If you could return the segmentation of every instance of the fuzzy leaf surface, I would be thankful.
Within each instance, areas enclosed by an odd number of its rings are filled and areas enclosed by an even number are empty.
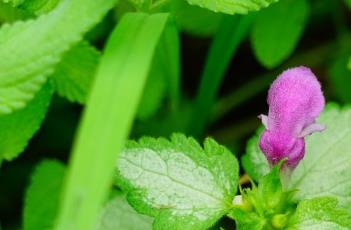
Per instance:
[[[326,230],[351,230],[351,217],[347,210],[338,207],[338,203],[335,198],[327,197],[320,197],[309,200],[305,200],[299,203],[297,207],[296,211],[290,220],[289,227],[288,225],[287,230],[309,230],[313,229]]]
[[[171,141],[161,138],[157,139],[145,137],[138,142],[130,142],[120,155],[117,167],[117,182],[128,194],[128,201],[137,211],[148,215],[155,216],[154,229],[206,229],[210,227],[230,210],[232,200],[236,192],[238,177],[238,164],[235,158],[228,150],[211,139],[206,139],[203,148],[193,139],[180,134],[176,134],[171,137]]]

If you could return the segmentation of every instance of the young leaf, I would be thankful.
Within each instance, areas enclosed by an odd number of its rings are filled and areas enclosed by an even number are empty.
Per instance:
[[[119,230],[117,229],[124,230],[152,230],[152,223],[153,219],[147,216],[137,213],[127,202],[125,198],[122,194],[118,194],[110,200],[108,202],[104,207],[97,226],[96,230]]]
[[[27,145],[29,141],[37,131],[45,117],[47,111],[50,103],[53,92],[53,88],[52,84],[48,81],[43,87],[27,105],[27,106],[13,113],[6,115],[0,116],[0,159],[3,158],[7,160],[11,160],[16,157],[22,152]]]
[[[211,1],[201,0],[187,0],[189,4],[194,5],[196,5],[210,10],[216,12],[220,12],[228,14],[246,14],[250,11],[256,11],[260,10],[260,9],[268,6],[272,3],[279,1],[277,0],[215,0]]]
[[[31,183],[26,192],[25,201],[23,220],[24,230],[45,230],[53,228],[54,220],[57,211],[58,205],[59,196],[63,182],[65,169],[65,166],[61,163],[57,161],[50,160],[46,160],[41,162],[35,169],[34,173],[32,175]]]
[[[340,205],[351,211],[351,174],[349,173],[351,166],[351,152],[350,148],[351,132],[351,108],[340,109],[337,105],[330,104],[321,115],[318,122],[326,126],[326,130],[321,133],[318,133],[306,138],[306,147],[305,156],[293,173],[290,185],[291,189],[297,189],[296,198],[298,201],[319,196],[334,196],[338,198]]]
[[[63,55],[61,62],[56,66],[54,74],[50,77],[53,79],[55,86],[57,92],[60,96],[65,97],[72,102],[78,102],[84,104],[86,100],[98,63],[100,58],[100,54],[95,48],[91,46],[86,42],[80,42]]]
[[[351,217],[347,210],[338,207],[336,199],[331,197],[319,197],[313,199],[301,201],[298,205],[296,211],[289,221],[289,225],[286,230],[324,229],[327,230],[331,229],[334,230],[351,230]]]
[[[120,150],[124,144],[132,125],[137,108],[151,65],[155,51],[163,33],[173,33],[168,36],[178,36],[175,29],[171,30],[166,29],[174,25],[169,20],[169,14],[161,13],[149,15],[142,13],[131,13],[125,15],[120,21],[108,40],[106,48],[100,62],[94,82],[75,144],[63,197],[55,229],[63,230],[70,229],[80,230],[93,229],[99,209],[110,187],[114,165]]]
[[[157,139],[145,137],[138,142],[130,142],[120,155],[117,165],[117,184],[128,193],[128,200],[137,211],[156,217],[153,225],[155,229],[207,229],[227,213],[232,206],[231,202],[236,192],[238,177],[238,164],[235,158],[225,147],[221,146],[211,139],[205,139],[203,150],[193,138],[188,138],[181,134],[174,134],[169,141],[162,138]]]
[[[98,22],[114,4],[117,0],[86,1],[88,0],[66,0],[61,2],[56,8],[49,13],[41,16],[36,19],[23,22],[19,22],[1,27],[0,32],[0,114],[10,113],[16,110],[24,107],[26,103],[32,99],[35,93],[39,90],[46,80],[48,76],[53,73],[55,65],[58,63],[63,53],[80,40],[82,39],[82,35]]]
[[[305,0],[283,0],[278,3],[273,5],[270,7],[259,12],[252,30],[251,36],[251,40],[254,52],[258,60],[267,68],[274,68],[280,64],[292,53],[301,37],[309,14],[309,3]]]

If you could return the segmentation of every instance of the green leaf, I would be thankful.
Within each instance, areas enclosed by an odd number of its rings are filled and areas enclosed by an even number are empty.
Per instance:
[[[73,150],[69,171],[55,230],[64,230],[68,229],[81,230],[91,229],[95,226],[99,209],[105,198],[110,187],[114,167],[118,154],[129,134],[149,71],[151,67],[152,60],[163,33],[171,33],[167,36],[178,36],[176,30],[167,28],[174,26],[169,19],[169,13],[159,13],[150,15],[142,13],[131,13],[125,15],[119,22],[109,39],[99,65],[97,72],[85,110],[83,118]]]
[[[49,13],[41,16],[36,19],[23,22],[19,22],[1,27],[0,32],[0,114],[10,113],[24,107],[33,97],[45,82],[48,76],[53,73],[55,65],[59,62],[61,57],[70,47],[78,42],[82,39],[83,34],[98,22],[114,4],[117,0],[86,1],[88,0],[64,0],[56,8]]]
[[[329,230],[351,230],[351,217],[347,210],[338,207],[336,198],[330,197],[319,197],[313,199],[301,201],[298,205],[295,214],[291,217],[289,225],[287,230],[308,230],[312,229]]]
[[[264,155],[259,148],[258,144],[259,140],[259,136],[262,131],[261,127],[252,138],[248,141],[246,149],[246,153],[242,158],[242,165],[246,173],[247,172],[248,173],[250,177],[256,181],[260,178],[265,175],[270,171],[270,166],[269,168],[268,162]]]
[[[220,12],[228,14],[246,14],[250,11],[256,11],[260,10],[260,9],[268,6],[272,3],[279,1],[277,0],[215,0],[211,1],[201,0],[186,0],[192,5],[196,5],[210,10],[216,12]]]
[[[27,106],[11,114],[5,115],[0,116],[0,159],[3,158],[7,160],[11,160],[16,157],[24,150],[30,140],[40,127],[42,122],[44,119],[50,103],[53,92],[52,84],[48,81],[43,87],[27,105]]]
[[[117,166],[117,184],[128,193],[128,200],[138,211],[155,217],[154,229],[205,229],[210,227],[230,210],[232,200],[235,194],[238,180],[238,164],[235,158],[225,147],[221,146],[211,139],[205,139],[203,150],[193,138],[188,138],[181,134],[174,134],[169,141],[162,138],[157,139],[145,137],[136,142],[130,142],[120,154]]]
[[[57,161],[49,160],[45,160],[36,166],[34,173],[32,175],[31,182],[26,192],[25,199],[25,203],[23,219],[24,230],[45,230],[53,228],[54,220],[57,211],[59,198],[60,193],[63,182],[65,170],[65,166],[61,163]]]
[[[330,104],[321,115],[317,122],[326,125],[326,130],[321,133],[316,133],[306,138],[306,143],[305,156],[293,173],[291,179],[290,188],[298,190],[295,197],[298,201],[320,196],[334,196],[338,198],[340,205],[351,211],[351,176],[350,172],[351,164],[351,108],[346,108],[342,109],[334,104]]]
[[[72,102],[78,102],[82,104],[86,103],[86,99],[92,83],[100,57],[100,53],[93,47],[86,42],[81,42],[75,46],[63,55],[61,62],[57,65],[54,73],[51,77],[54,81],[56,90],[59,95],[66,98]]]
[[[259,12],[253,27],[251,35],[251,41],[255,55],[261,64],[268,68],[273,68],[277,66],[287,59],[294,50],[298,43],[301,37],[309,15],[309,3],[305,0],[281,0],[279,3],[275,4],[270,7]]]
[[[152,230],[152,223],[153,219],[147,216],[139,214],[129,205],[123,195],[119,194],[108,201],[108,202],[104,207],[98,223],[96,230]]]

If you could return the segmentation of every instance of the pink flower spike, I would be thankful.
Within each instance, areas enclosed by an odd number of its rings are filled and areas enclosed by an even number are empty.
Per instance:
[[[260,115],[259,117],[266,128],[260,137],[259,146],[262,151],[271,165],[277,164],[282,159],[287,158],[286,165],[293,170],[297,165],[304,155],[305,146],[304,137],[318,131],[322,131],[325,127],[314,122],[324,108],[325,102],[320,83],[310,69],[306,67],[301,66],[285,70],[272,84],[268,93],[268,101],[269,109],[268,116]]]

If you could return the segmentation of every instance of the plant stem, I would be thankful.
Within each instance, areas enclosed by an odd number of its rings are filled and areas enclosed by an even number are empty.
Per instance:
[[[195,102],[195,106],[189,126],[189,133],[195,136],[199,136],[202,132],[209,117],[210,111],[212,106],[215,101],[219,87],[222,81],[228,66],[233,55],[241,42],[245,37],[253,19],[253,13],[245,16],[228,16],[224,17],[222,22],[210,48],[203,73],[201,79],[199,90],[198,90]]]

